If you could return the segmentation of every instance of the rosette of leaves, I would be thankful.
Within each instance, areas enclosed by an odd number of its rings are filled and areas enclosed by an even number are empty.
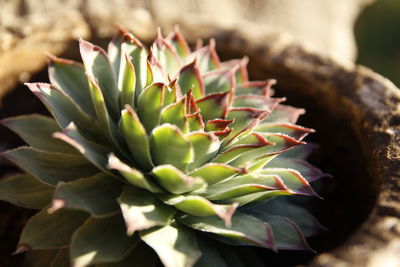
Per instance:
[[[303,110],[281,104],[285,99],[271,97],[273,81],[249,81],[246,69],[247,58],[220,62],[215,50],[215,42],[192,51],[177,29],[165,38],[159,33],[149,51],[131,34],[121,29],[108,46],[108,52],[82,39],[79,43],[83,64],[49,55],[49,76],[51,84],[41,83],[27,83],[28,88],[45,104],[53,118],[34,114],[4,119],[2,123],[15,132],[29,145],[4,152],[3,156],[26,172],[6,178],[0,182],[0,198],[26,208],[40,209],[27,223],[22,233],[16,253],[39,249],[40,260],[46,260],[51,267],[69,263],[75,266],[154,266],[161,263],[167,267],[195,266],[245,266],[248,259],[256,267],[257,257],[249,250],[244,254],[235,250],[235,245],[250,245],[275,250],[311,250],[304,239],[320,231],[321,227],[311,214],[301,207],[285,200],[290,195],[318,196],[309,184],[325,174],[305,161],[310,149],[301,139],[314,130],[294,125]]]

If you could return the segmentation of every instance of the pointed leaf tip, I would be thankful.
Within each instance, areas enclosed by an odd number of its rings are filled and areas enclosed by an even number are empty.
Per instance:
[[[15,255],[30,251],[31,249],[31,247],[25,244],[19,244],[16,249],[12,254],[13,255]]]

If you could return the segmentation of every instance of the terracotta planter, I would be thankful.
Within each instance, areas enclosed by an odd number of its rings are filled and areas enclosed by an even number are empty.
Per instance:
[[[183,32],[193,41],[200,37],[207,39],[211,37],[216,38],[218,51],[224,59],[248,55],[250,59],[249,71],[253,79],[277,78],[276,94],[287,96],[290,104],[306,108],[307,114],[300,120],[300,124],[318,130],[308,140],[320,144],[320,148],[312,156],[311,161],[325,171],[330,173],[335,177],[318,184],[325,201],[311,201],[311,209],[330,230],[322,235],[311,239],[311,244],[318,254],[287,252],[276,254],[262,251],[267,262],[274,266],[292,266],[296,264],[307,264],[311,266],[384,266],[393,266],[400,264],[398,257],[400,253],[400,202],[400,175],[400,91],[389,81],[366,68],[320,56],[300,45],[281,33],[269,30],[253,32],[248,29],[240,31],[229,31],[208,27],[190,26],[182,27]],[[27,94],[23,97],[36,109],[34,97]],[[45,70],[35,79],[43,81]],[[19,88],[16,93],[25,89]]]

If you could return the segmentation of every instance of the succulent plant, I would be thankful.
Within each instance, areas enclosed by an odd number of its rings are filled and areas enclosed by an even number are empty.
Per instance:
[[[250,250],[236,250],[235,246],[251,245],[274,250],[311,250],[304,238],[319,232],[323,228],[308,211],[287,198],[294,195],[317,196],[309,183],[326,175],[305,161],[311,149],[301,140],[314,130],[293,124],[304,111],[281,103],[286,99],[271,97],[274,80],[260,81],[249,81],[246,67],[248,58],[220,62],[213,41],[192,51],[177,29],[165,38],[159,32],[149,51],[132,34],[121,29],[108,46],[108,52],[80,38],[79,43],[83,64],[49,55],[49,76],[51,84],[41,83],[27,83],[28,87],[46,106],[54,118],[33,114],[4,119],[2,123],[15,132],[29,145],[4,152],[1,155],[18,166],[26,173],[10,176],[0,182],[0,198],[26,208],[41,209],[27,223],[20,237],[17,253],[33,250],[41,250],[54,267],[70,262],[74,266],[154,266],[161,263],[169,267],[193,266],[244,266],[244,258],[257,262],[257,256]]]

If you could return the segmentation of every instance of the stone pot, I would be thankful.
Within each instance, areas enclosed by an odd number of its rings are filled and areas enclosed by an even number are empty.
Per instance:
[[[272,266],[291,266],[304,263],[310,266],[383,266],[398,266],[400,250],[400,207],[397,203],[400,199],[400,147],[400,91],[391,82],[370,70],[352,63],[323,56],[296,42],[285,34],[266,28],[251,31],[251,27],[238,29],[226,30],[210,25],[182,24],[182,31],[193,42],[200,37],[204,39],[215,38],[220,55],[224,59],[235,58],[246,55],[250,58],[249,71],[252,80],[274,78],[278,80],[278,84],[275,88],[277,95],[287,96],[289,104],[307,109],[307,113],[298,123],[318,130],[309,140],[321,146],[311,157],[311,162],[333,175],[334,179],[327,179],[317,186],[325,200],[312,202],[312,209],[321,222],[331,230],[310,240],[311,246],[319,252],[315,255],[309,253],[289,252],[277,253],[263,252],[266,260]],[[71,50],[77,51],[75,45],[63,40],[63,54],[70,58],[77,57]],[[23,98],[32,105],[31,109],[41,110],[40,106],[28,92]],[[44,81],[45,69],[32,79]],[[102,43],[105,39],[94,35],[93,43]],[[139,31],[138,37],[150,41],[148,32],[142,35]],[[23,94],[24,88],[19,87],[12,94]],[[13,101],[11,96],[5,99],[5,106]]]

